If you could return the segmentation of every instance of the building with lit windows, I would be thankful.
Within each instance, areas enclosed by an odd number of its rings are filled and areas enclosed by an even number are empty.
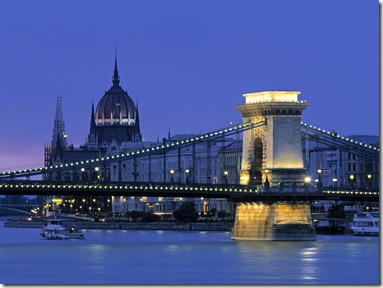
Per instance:
[[[72,145],[68,145],[68,141],[63,117],[61,97],[58,97],[51,143],[45,145],[45,152],[44,156],[46,166],[74,162],[86,159],[94,158],[105,154],[116,146],[128,142],[133,142],[142,143],[142,136],[140,130],[139,114],[138,108],[128,94],[120,85],[120,81],[117,64],[117,58],[115,58],[115,63],[114,72],[112,80],[112,86],[102,97],[99,101],[95,112],[93,102],[92,105],[90,123],[90,128],[87,140],[82,146],[76,148]],[[62,175],[58,173],[46,175],[46,179],[86,181],[92,180],[92,174],[95,171],[73,171]],[[109,180],[109,175],[102,171],[106,174],[101,176],[106,180]]]
[[[90,124],[89,133],[84,144],[79,147],[68,145],[68,138],[65,128],[61,97],[57,98],[56,112],[51,142],[44,147],[45,166],[79,162],[83,160],[107,156],[111,156],[124,152],[134,151],[158,145],[158,141],[154,142],[144,141],[141,133],[138,106],[132,100],[128,93],[121,87],[117,64],[117,58],[115,58],[114,69],[111,88],[100,98],[95,110],[93,102],[90,117]],[[44,175],[46,180],[83,182],[112,181],[135,182],[149,182],[202,183],[209,183],[214,184],[223,183],[223,173],[219,167],[219,150],[234,139],[227,139],[227,141],[218,140],[203,144],[196,144],[194,152],[192,147],[181,148],[179,157],[177,151],[170,151],[165,155],[153,155],[151,159],[141,158],[116,162],[100,167],[85,169],[51,173]],[[223,204],[223,199],[209,199],[193,198],[185,199],[178,197],[99,197],[71,199],[71,203],[61,197],[52,197],[46,201],[50,203],[49,209],[65,210],[69,212],[104,212],[123,213],[134,210],[145,211],[152,211],[160,213],[173,213],[185,200],[195,201],[198,211],[205,212],[214,208],[218,210],[230,210],[230,205]],[[176,135],[163,139],[163,143],[169,143],[194,136],[186,133],[186,135]],[[230,179],[235,177],[234,171],[225,179]]]
[[[232,175],[226,176],[231,184],[235,184],[235,180],[238,173],[233,171],[237,164],[233,164],[235,160],[233,157],[240,157],[240,152],[239,148],[242,142],[230,138],[219,140],[197,144],[177,150],[172,150],[164,154],[126,160],[119,160],[110,164],[110,181],[135,182],[166,183],[182,184],[186,185],[190,183],[197,184],[225,184],[224,170],[220,169],[220,155],[221,151],[227,151],[226,156],[222,160],[227,162],[227,168]],[[224,210],[229,213],[233,213],[234,209],[234,205],[225,199],[189,198],[173,197],[115,197],[113,203],[113,212],[118,213],[133,210],[152,211],[158,213],[171,213],[178,209],[183,201],[194,201],[196,204],[197,211],[205,213],[212,209],[216,209],[217,211]],[[105,156],[112,156],[121,153],[128,153],[137,149],[148,148],[154,145],[159,145],[160,143],[147,142],[133,143],[127,142],[120,145],[116,145],[113,149],[109,149]],[[194,137],[196,135],[190,134],[178,134],[163,140],[163,144],[166,144]],[[232,150],[233,144],[235,140],[237,149]]]
[[[120,85],[120,81],[117,64],[117,59],[115,56],[114,70],[111,87],[101,98],[95,110],[93,103],[90,115],[90,127],[86,142],[78,148],[68,144],[68,138],[65,129],[61,97],[57,98],[56,112],[51,143],[45,144],[44,151],[44,156],[45,166],[69,163],[75,163],[82,160],[100,157],[111,151],[116,146],[126,143],[135,143],[142,146],[142,137],[140,129],[140,125],[138,107],[133,101],[127,92]],[[57,172],[44,175],[45,180],[86,182],[101,181],[110,181],[110,171],[109,167],[98,167],[93,170],[88,170],[84,169],[80,170],[73,169],[64,173]],[[92,205],[87,205],[89,211],[95,212],[93,208],[100,205],[99,200],[91,199]],[[102,206],[106,209],[111,209],[110,199],[102,199]],[[80,207],[85,205],[77,205],[76,210]]]
[[[315,144],[310,147],[309,167],[308,172],[313,182],[313,185],[320,180],[325,188],[326,187],[353,188],[351,187],[376,188],[379,186],[379,162],[364,158],[352,153],[344,152],[337,149],[332,149],[326,146],[319,144]],[[361,135],[352,135],[346,137],[350,139],[377,147],[379,147],[379,136]]]

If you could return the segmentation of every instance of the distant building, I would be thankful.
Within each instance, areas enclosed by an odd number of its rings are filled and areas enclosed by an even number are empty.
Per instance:
[[[195,145],[193,150],[192,146],[180,149],[180,159],[177,150],[170,151],[165,155],[154,155],[150,158],[140,158],[115,162],[92,170],[82,169],[75,169],[71,171],[50,173],[45,175],[45,180],[87,182],[107,181],[140,182],[208,183],[213,184],[224,183],[224,176],[232,184],[236,183],[236,173],[233,164],[232,148],[233,138]],[[89,133],[84,144],[79,147],[69,146],[64,121],[61,96],[57,98],[56,112],[51,142],[45,145],[44,152],[45,166],[79,162],[83,160],[118,154],[159,145],[159,142],[144,141],[141,133],[138,108],[126,91],[121,89],[116,57],[111,87],[98,102],[96,111],[92,102]],[[81,203],[74,207],[74,212],[95,212],[92,207],[101,201],[104,208],[110,206],[109,211],[116,213],[123,213],[134,210],[152,211],[160,213],[170,213],[177,209],[185,200],[195,201],[198,211],[205,212],[211,209],[233,211],[233,205],[227,203],[226,199],[212,199],[194,198],[184,199],[180,197],[111,197],[111,199],[101,199],[91,198],[92,203],[87,203],[88,199],[79,199]],[[192,134],[179,135],[162,139],[164,143],[169,143],[192,137]],[[219,162],[220,152],[223,156],[222,161],[226,161],[229,174],[225,176]],[[63,204],[59,197],[51,197],[53,208],[58,208]]]
[[[126,160],[119,160],[91,169],[75,169],[65,172],[56,172],[44,175],[46,180],[86,182],[111,181],[116,182],[187,183],[239,185],[242,156],[242,141],[237,134],[234,138],[225,137],[170,151],[164,154]],[[44,147],[45,166],[79,162],[83,160],[116,155],[160,145],[159,141],[155,142],[144,141],[141,132],[138,108],[129,95],[121,86],[117,65],[117,58],[115,58],[112,86],[101,98],[95,110],[92,102],[89,133],[84,144],[77,148],[68,144],[68,138],[65,129],[61,97],[57,97],[56,112],[51,142]],[[305,151],[305,142],[302,147],[303,156],[306,160],[305,166],[306,172],[312,179],[312,185],[320,179],[323,186],[349,187],[358,186],[373,188],[379,185],[379,162],[360,158],[356,155],[311,142],[309,147],[309,151]],[[148,197],[144,195],[133,197],[104,197],[92,198],[89,204],[87,199],[78,199],[83,203],[69,206],[82,212],[94,211],[93,206],[100,204],[106,212],[123,213],[134,210],[149,211],[160,213],[170,213],[177,209],[185,200],[194,201],[199,212],[206,212],[213,209],[234,213],[234,204],[222,199],[167,197]],[[364,143],[379,146],[379,136],[371,136],[355,135],[347,137]],[[196,136],[192,134],[178,134],[170,137],[170,132],[168,136],[162,140],[162,144],[172,143]],[[254,156],[259,166],[263,165],[262,149],[257,148]],[[249,173],[254,176],[249,183],[260,185],[262,181],[255,173]],[[55,203],[60,203],[59,198]]]
[[[177,150],[172,150],[163,155],[154,155],[153,156],[127,160],[120,160],[110,164],[110,181],[136,182],[165,183],[186,184],[190,183],[201,184],[223,184],[228,183],[233,184],[238,183],[238,172],[235,172],[237,164],[233,162],[241,155],[239,148],[242,142],[231,138],[224,139],[193,145],[180,149],[179,154]],[[190,198],[172,197],[117,197],[113,202],[113,212],[118,213],[133,210],[153,211],[159,213],[170,213],[179,208],[183,201],[194,201],[196,204],[197,211],[205,213],[212,209],[223,210],[230,213],[234,213],[234,205],[225,199]],[[148,148],[154,145],[160,145],[160,143],[147,142],[135,143],[126,142],[109,150],[106,155],[114,155],[120,153],[126,153],[143,148]],[[178,134],[163,140],[163,144],[184,140],[196,136],[192,134]],[[226,167],[231,174],[226,176],[229,182],[225,182],[224,170],[221,167]],[[219,161],[226,161],[227,164],[221,165]]]
[[[91,111],[90,124],[90,130],[86,142],[80,147],[76,148],[72,145],[68,145],[67,135],[65,131],[65,125],[63,117],[61,97],[57,99],[56,113],[51,143],[45,145],[45,150],[44,157],[46,166],[79,161],[102,156],[111,148],[126,142],[142,142],[142,136],[140,130],[139,114],[138,109],[131,98],[126,91],[121,88],[117,65],[117,58],[115,58],[115,63],[114,72],[112,80],[112,87],[107,91],[99,101],[95,113],[93,102]],[[45,175],[45,179],[66,180],[90,180],[92,171],[85,171],[88,173],[80,173],[80,171],[74,171],[72,172],[66,172],[63,176],[59,173]],[[106,180],[110,177],[105,172],[104,179]]]
[[[100,100],[95,112],[93,102],[90,118],[90,128],[87,140],[84,144],[77,148],[72,145],[68,145],[67,135],[65,131],[65,126],[62,109],[62,102],[61,97],[57,98],[56,112],[51,142],[44,145],[44,156],[45,166],[69,163],[75,163],[87,159],[101,157],[118,145],[129,142],[141,143],[142,137],[140,129],[140,125],[138,108],[126,91],[121,88],[117,64],[117,59],[115,56],[114,71],[112,81],[112,86],[103,96]],[[48,180],[65,181],[95,181],[99,180],[110,181],[110,171],[109,167],[101,167],[96,171],[78,170],[74,169],[63,173],[57,172],[44,175],[44,179]]]
[[[310,151],[310,159],[308,165],[308,173],[311,177],[312,181],[318,181],[320,177],[324,187],[338,187],[349,188],[354,187],[375,188],[379,186],[379,162],[363,158],[357,155],[324,146],[323,144],[311,144]],[[351,135],[346,138],[373,146],[379,147],[379,136],[361,135]]]

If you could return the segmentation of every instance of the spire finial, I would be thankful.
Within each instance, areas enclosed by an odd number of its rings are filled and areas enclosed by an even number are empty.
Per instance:
[[[113,81],[112,81],[114,86],[119,86],[120,81],[118,73],[117,64],[117,59],[116,46],[115,48],[115,66],[114,70]]]

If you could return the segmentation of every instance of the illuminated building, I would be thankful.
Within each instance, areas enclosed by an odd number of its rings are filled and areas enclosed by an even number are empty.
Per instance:
[[[379,162],[375,160],[367,159],[354,154],[342,151],[333,147],[330,147],[316,143],[310,143],[309,152],[309,171],[308,171],[312,178],[318,181],[319,176],[324,187],[338,187],[351,188],[351,186],[355,187],[370,188],[375,188],[379,186]],[[361,135],[352,135],[347,137],[347,139],[363,143],[377,147],[379,147],[379,136]]]
[[[66,135],[62,109],[61,97],[58,98],[57,103],[52,140],[50,144],[45,144],[45,166],[74,162],[86,159],[94,158],[107,152],[109,147],[113,147],[126,142],[141,142],[142,136],[140,131],[139,116],[138,108],[126,91],[121,88],[117,64],[117,58],[115,58],[115,63],[114,72],[112,80],[112,87],[107,91],[99,101],[95,113],[93,102],[91,112],[90,131],[88,135],[87,140],[84,144],[77,148],[72,145],[67,144],[68,140]],[[65,180],[92,180],[91,171],[85,171],[87,175],[78,171],[73,172],[66,172],[65,175],[58,174],[50,175],[46,175],[46,179]],[[106,181],[109,177],[105,171],[101,171],[106,175],[103,176]]]

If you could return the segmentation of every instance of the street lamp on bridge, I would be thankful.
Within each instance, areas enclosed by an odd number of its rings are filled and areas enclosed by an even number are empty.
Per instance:
[[[372,175],[370,174],[367,175],[368,183],[368,187],[367,188],[371,189],[371,185]]]
[[[188,167],[185,171],[186,175],[186,184],[189,184],[190,180],[189,179],[189,175],[190,171]]]
[[[311,182],[311,178],[308,176],[307,175],[304,179],[305,192],[308,192],[309,188],[309,183]]]
[[[318,178],[317,187],[320,188],[322,187],[321,175],[322,171],[323,170],[319,169],[317,170],[318,174]]]
[[[268,192],[270,187],[270,183],[268,177],[269,170],[267,169],[265,170],[266,176],[266,178],[264,184],[265,191]]]
[[[86,169],[83,167],[81,169],[81,180],[83,181],[87,181],[88,180],[87,177],[88,179]]]
[[[338,179],[337,178],[333,178],[332,180],[334,188],[335,187],[337,187],[337,183]]]
[[[172,169],[170,170],[171,178],[171,183],[174,183],[174,180],[173,175],[175,171]]]
[[[223,172],[224,176],[224,181],[227,186],[228,183],[228,179],[227,178],[229,174],[228,170],[226,170]]]
[[[355,177],[352,173],[349,177],[351,184],[351,190],[353,187]]]

